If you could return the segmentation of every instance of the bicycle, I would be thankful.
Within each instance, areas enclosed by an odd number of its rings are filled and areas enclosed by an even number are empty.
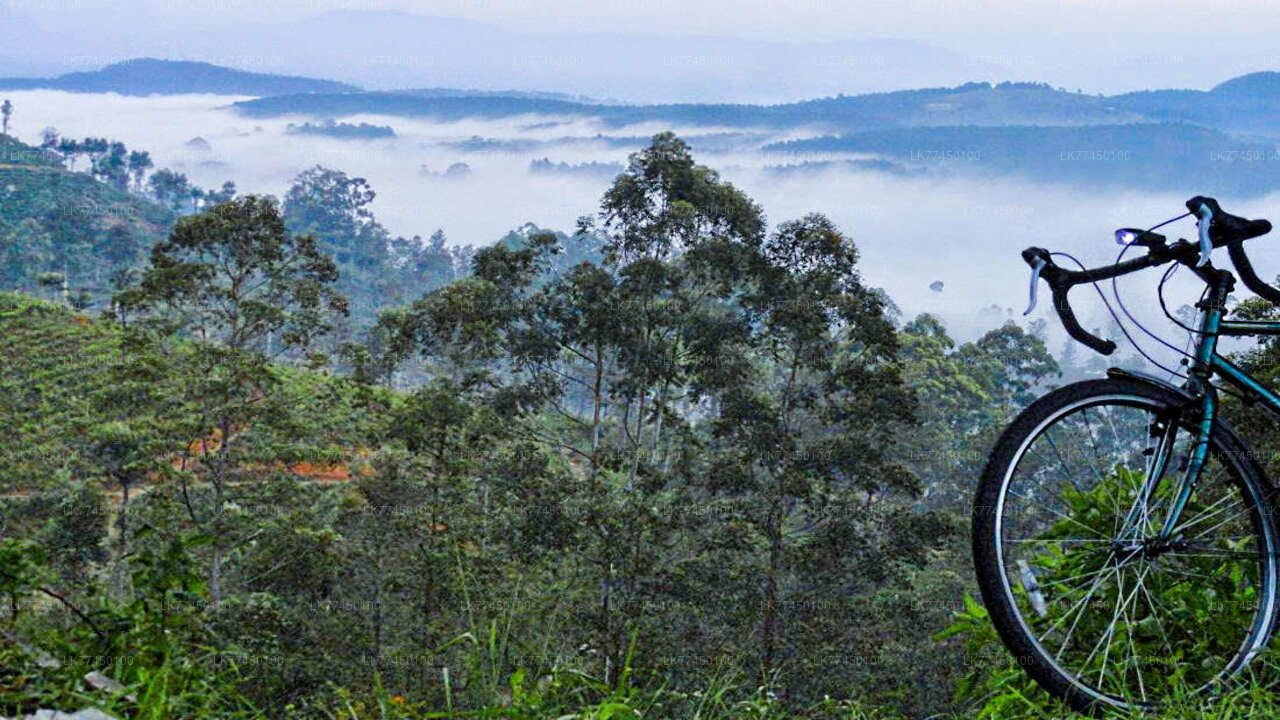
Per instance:
[[[1198,196],[1187,201],[1188,214],[1197,217],[1199,242],[1169,240],[1151,230],[1118,230],[1116,238],[1128,247],[1146,248],[1145,256],[1093,269],[1068,270],[1056,265],[1049,250],[1030,246],[1021,255],[1032,268],[1031,306],[1040,278],[1048,282],[1056,311],[1070,337],[1107,356],[1117,345],[1082,329],[1067,298],[1071,288],[1171,263],[1190,268],[1206,285],[1193,351],[1181,386],[1149,374],[1112,368],[1105,379],[1080,381],[1051,391],[1021,412],[998,440],[981,477],[973,511],[973,552],[982,598],[1002,642],[1039,686],[1079,711],[1153,708],[1180,688],[1211,692],[1242,672],[1267,643],[1277,623],[1280,532],[1275,513],[1275,491],[1244,442],[1218,414],[1218,392],[1231,390],[1280,414],[1280,397],[1217,352],[1220,337],[1280,335],[1280,322],[1226,319],[1225,304],[1237,278],[1228,270],[1214,268],[1209,255],[1224,246],[1241,281],[1258,296],[1280,305],[1280,291],[1259,279],[1242,244],[1271,230],[1270,223],[1226,214],[1214,199]]]

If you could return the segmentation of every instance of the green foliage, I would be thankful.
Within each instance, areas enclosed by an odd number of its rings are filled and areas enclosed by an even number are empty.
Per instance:
[[[957,349],[938,323],[924,317],[898,332],[883,293],[862,282],[855,243],[820,214],[783,223],[770,233],[755,202],[695,160],[684,142],[664,133],[634,157],[573,237],[528,226],[473,255],[448,251],[443,236],[392,240],[367,211],[373,192],[363,180],[319,167],[302,174],[282,205],[247,195],[183,218],[123,285],[112,315],[92,321],[23,296],[0,295],[0,330],[19,341],[0,375],[0,411],[12,429],[0,460],[35,481],[0,503],[0,533],[40,543],[0,545],[17,637],[62,659],[61,668],[42,667],[15,641],[0,644],[22,667],[24,702],[68,704],[85,695],[80,678],[91,668],[122,681],[137,700],[112,699],[110,709],[138,716],[732,718],[923,716],[953,710],[951,682],[969,668],[955,638],[930,641],[970,581],[960,520],[924,492],[964,486],[966,470],[914,454],[941,442],[971,452],[1055,370],[1036,337],[1010,325]],[[338,375],[312,349],[333,334],[349,373]],[[367,294],[353,300],[356,328],[342,323],[342,283]],[[375,294],[390,289],[406,304],[376,314]]]
[[[901,445],[897,458],[920,474],[929,508],[964,507],[970,500],[972,481],[980,472],[988,451],[1004,424],[1060,374],[1058,365],[1039,337],[1009,322],[957,348],[938,318],[922,314],[904,326],[899,335],[904,379],[919,400],[920,424]]]
[[[105,293],[113,270],[131,266],[140,252],[165,234],[175,218],[168,210],[130,193],[116,183],[102,183],[87,174],[64,171],[57,157],[47,150],[28,147],[11,138],[0,136],[0,287],[35,290],[37,273],[51,271],[64,272],[72,288],[95,290],[98,297]],[[113,169],[108,175],[128,179]]]

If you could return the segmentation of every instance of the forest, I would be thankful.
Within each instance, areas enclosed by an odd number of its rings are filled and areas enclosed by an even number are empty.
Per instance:
[[[1030,684],[996,639],[975,594],[967,527],[971,492],[993,440],[1009,419],[1045,390],[1105,367],[1047,350],[1045,326],[997,322],[973,342],[958,342],[934,316],[902,317],[889,296],[863,282],[857,241],[819,213],[770,223],[760,205],[698,160],[680,137],[662,132],[634,155],[570,234],[526,224],[489,247],[452,247],[444,236],[394,238],[371,214],[368,182],[319,165],[300,174],[283,198],[200,189],[107,141],[48,139],[43,150],[2,138],[11,166],[35,191],[1,197],[5,293],[0,295],[0,415],[7,429],[0,461],[0,716],[95,706],[116,717],[423,718],[736,718],[1053,717],[1066,713]],[[1270,341],[1236,359],[1263,380],[1280,375],[1280,350]],[[1270,708],[1262,679],[1227,700],[1241,714]],[[60,185],[73,175],[98,187],[77,205]],[[1262,423],[1243,424],[1257,448],[1274,448]],[[70,171],[87,154],[90,172]]]

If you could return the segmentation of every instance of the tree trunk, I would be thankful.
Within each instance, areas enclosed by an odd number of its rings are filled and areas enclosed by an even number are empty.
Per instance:
[[[210,572],[210,589],[212,600],[214,605],[220,604],[223,597],[221,581],[222,576],[223,552],[219,542],[215,541],[213,548],[213,554]]]
[[[783,510],[780,493],[781,489],[779,480],[779,495],[775,498],[769,521],[768,535],[770,544],[768,565],[763,584],[763,601],[761,631],[761,673],[760,684],[766,687],[771,681],[777,649],[778,623],[779,582],[782,560],[782,534]]]
[[[599,446],[602,409],[604,368],[600,347],[597,344],[595,356],[595,376],[593,386],[593,410],[591,432],[591,476],[594,480],[597,468],[597,454]]]
[[[127,557],[128,551],[126,514],[128,509],[130,482],[126,480],[121,480],[122,498],[121,504],[117,512],[116,527],[117,536],[115,540],[111,566],[112,582],[112,592],[116,600],[123,601],[129,597],[129,577]]]
[[[371,611],[372,615],[372,636],[374,667],[381,670],[381,661],[382,627],[383,622],[382,613],[382,593],[385,571],[384,565],[385,559],[380,552],[377,557],[373,599]]]

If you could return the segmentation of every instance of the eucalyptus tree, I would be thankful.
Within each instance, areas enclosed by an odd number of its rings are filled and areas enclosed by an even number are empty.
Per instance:
[[[338,273],[332,259],[322,252],[313,236],[288,234],[274,199],[248,195],[180,219],[170,237],[153,248],[149,263],[136,283],[114,297],[121,314],[143,314],[143,322],[135,325],[153,331],[156,362],[172,362],[170,396],[158,400],[175,405],[165,415],[175,426],[165,436],[181,439],[174,449],[183,502],[191,523],[211,536],[210,587],[215,602],[223,598],[223,566],[226,555],[236,546],[225,507],[234,484],[253,472],[252,466],[290,456],[294,439],[271,430],[289,426],[280,416],[288,412],[288,401],[279,394],[279,371],[270,361],[287,351],[302,352],[331,329],[333,320],[346,312],[346,300],[332,289]],[[205,503],[195,501],[189,487],[191,480],[203,480],[212,493]]]
[[[736,524],[742,547],[762,549],[726,558],[730,577],[754,578],[759,588],[755,606],[758,670],[762,682],[772,684],[785,674],[781,658],[803,656],[810,649],[796,650],[803,622],[789,627],[790,609],[805,601],[832,602],[866,574],[870,548],[877,546],[882,516],[873,505],[881,498],[912,495],[917,489],[915,478],[892,459],[891,449],[913,420],[911,396],[902,383],[897,362],[898,343],[879,292],[863,284],[857,270],[857,249],[828,219],[814,215],[780,225],[751,258],[751,282],[738,299],[750,322],[730,343],[732,352],[720,351],[706,362],[699,379],[706,393],[716,399],[717,411],[709,422],[714,439],[709,473],[702,484],[709,500],[721,508],[711,519]]]

